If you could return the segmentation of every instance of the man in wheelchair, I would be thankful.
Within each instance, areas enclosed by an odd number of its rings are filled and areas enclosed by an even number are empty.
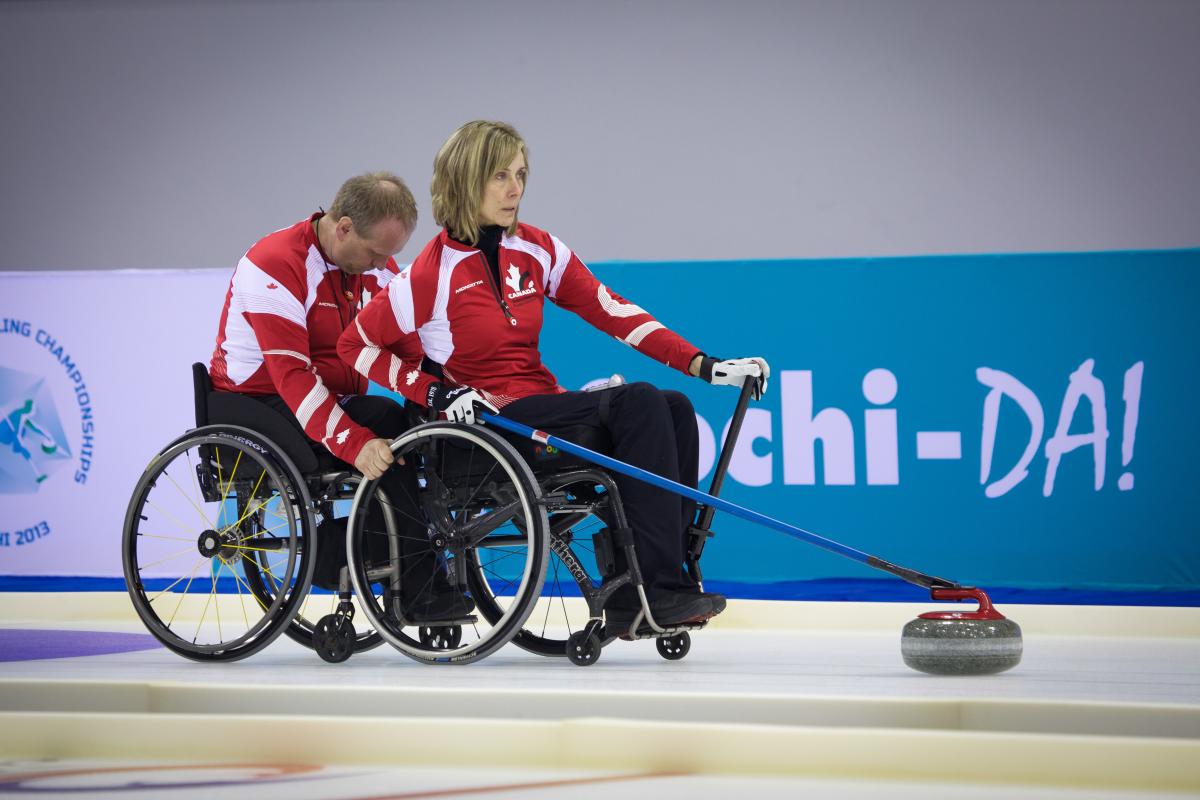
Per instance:
[[[538,347],[545,299],[578,314],[595,327],[670,367],[712,383],[741,386],[744,381],[756,381],[758,395],[765,389],[770,370],[762,358],[723,360],[706,355],[646,312],[603,285],[560,239],[516,219],[528,172],[526,145],[515,130],[504,123],[477,121],[461,126],[445,143],[435,158],[432,197],[434,217],[443,230],[426,246],[411,266],[372,298],[340,337],[337,350],[343,361],[368,378],[457,422],[472,423],[481,408],[552,433],[585,428],[596,430],[612,457],[695,488],[698,478],[698,431],[694,410],[685,395],[638,382],[594,392],[566,391],[543,364]],[[702,590],[684,569],[688,532],[695,519],[695,504],[675,494],[632,479],[616,477],[630,531],[617,533],[633,538],[649,608],[656,623],[665,627],[703,622],[724,610],[726,598]],[[607,629],[627,631],[644,609],[633,585],[624,585],[610,597],[604,611]],[[443,366],[440,378],[420,369],[425,357]]]
[[[337,341],[367,301],[380,294],[399,271],[393,257],[407,244],[418,218],[413,196],[401,179],[384,171],[355,176],[342,184],[327,214],[321,211],[261,239],[239,260],[228,289],[210,369],[213,388],[208,411],[211,422],[240,425],[256,430],[282,426],[300,432],[321,470],[355,469],[368,479],[383,477],[402,524],[415,529],[402,540],[413,544],[405,568],[413,596],[404,599],[411,620],[438,620],[470,613],[474,603],[448,583],[426,546],[416,550],[416,542],[425,535],[414,505],[415,475],[405,464],[395,464],[388,442],[409,427],[401,406],[389,398],[366,395],[367,381],[337,357]],[[322,536],[316,552],[344,552],[344,528]],[[256,403],[247,403],[224,393],[252,398]],[[317,575],[317,583],[326,585],[330,577]]]

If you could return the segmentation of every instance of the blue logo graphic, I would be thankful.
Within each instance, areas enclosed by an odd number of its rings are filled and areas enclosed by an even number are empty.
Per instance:
[[[71,458],[67,440],[51,395],[43,378],[0,366],[0,494],[35,494],[42,482]]]

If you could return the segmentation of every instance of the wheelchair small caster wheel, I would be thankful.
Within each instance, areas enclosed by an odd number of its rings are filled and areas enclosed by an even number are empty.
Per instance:
[[[449,650],[458,647],[461,642],[462,634],[461,626],[456,625],[445,625],[441,626],[420,626],[419,631],[419,639],[424,647],[436,650]]]
[[[686,631],[675,635],[656,638],[656,646],[660,655],[667,660],[679,660],[685,657],[690,649],[690,635]]]
[[[571,663],[578,666],[589,666],[597,661],[601,653],[601,644],[599,639],[595,634],[584,631],[578,631],[569,637],[566,647],[566,654]]]
[[[312,635],[312,647],[322,659],[330,663],[339,663],[348,659],[354,653],[356,642],[356,633],[352,622],[347,617],[330,613],[317,622]]]

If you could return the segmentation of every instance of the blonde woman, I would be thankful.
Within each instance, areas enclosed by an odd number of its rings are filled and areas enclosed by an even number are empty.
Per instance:
[[[596,392],[566,391],[544,365],[538,347],[546,299],[577,314],[592,325],[667,366],[714,383],[741,386],[744,380],[758,380],[763,390],[770,370],[761,358],[724,361],[710,357],[600,282],[562,241],[517,219],[529,172],[528,151],[517,131],[503,122],[472,121],[456,130],[437,153],[431,187],[434,219],[443,229],[384,293],[374,297],[339,341],[339,355],[371,379],[458,421],[472,423],[479,407],[547,431],[584,425],[602,429],[612,444],[611,454],[618,459],[694,487],[698,477],[698,433],[694,410],[685,395],[636,382]],[[696,504],[669,492],[632,479],[617,477],[654,618],[662,626],[706,620],[725,609],[725,597],[700,591],[683,570],[684,541]],[[624,587],[612,596],[604,612],[609,630],[627,630],[641,607],[632,588]],[[444,366],[442,380],[419,369],[424,356]]]

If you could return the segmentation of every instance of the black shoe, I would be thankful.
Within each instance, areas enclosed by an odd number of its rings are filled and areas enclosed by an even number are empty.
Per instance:
[[[703,594],[683,591],[663,593],[650,602],[650,610],[658,626],[664,628],[706,621],[724,608],[724,598],[718,595],[720,608],[716,608],[713,600]],[[635,618],[641,611],[640,607],[620,606],[605,608],[605,627],[611,635],[626,635]],[[644,619],[636,632],[640,634],[653,632]]]
[[[725,610],[727,604],[725,596],[717,593],[709,592],[698,592],[699,596],[705,597],[711,602],[713,609],[713,616],[716,616]]]
[[[694,583],[688,583],[680,590],[687,594],[705,597],[713,601],[713,615],[720,614],[725,608],[725,595],[716,594],[715,591],[701,591],[700,584]]]
[[[705,592],[700,589],[699,585],[695,584],[691,584],[684,587],[681,591],[695,595],[708,598],[713,603],[713,612],[714,616],[721,613],[726,607],[726,599],[723,595],[712,592]]]
[[[717,593],[704,593],[712,603],[714,616],[721,613],[725,610],[727,604],[725,596]]]

